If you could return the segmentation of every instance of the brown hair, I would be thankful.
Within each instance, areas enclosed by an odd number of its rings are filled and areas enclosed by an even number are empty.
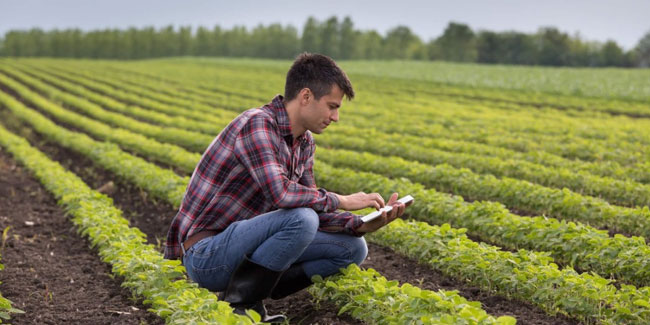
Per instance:
[[[350,101],[355,95],[350,81],[345,73],[330,57],[319,54],[305,52],[297,56],[287,74],[285,88],[284,100],[289,101],[293,99],[297,96],[301,89],[308,88],[312,91],[316,100],[318,100],[323,96],[329,94],[335,83],[340,88]]]

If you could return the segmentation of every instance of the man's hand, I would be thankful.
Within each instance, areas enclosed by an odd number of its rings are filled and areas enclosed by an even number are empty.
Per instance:
[[[363,192],[360,192],[345,196],[336,194],[339,200],[339,208],[346,211],[358,210],[369,207],[373,207],[378,210],[384,207],[385,205],[384,199],[382,198],[380,194],[376,193],[367,194]]]
[[[393,206],[393,209],[389,212],[382,212],[381,216],[371,221],[362,224],[356,231],[367,233],[368,232],[373,232],[377,230],[391,222],[397,218],[403,215],[406,207],[405,203],[398,202],[398,193],[393,193],[390,198],[388,202],[388,206]]]

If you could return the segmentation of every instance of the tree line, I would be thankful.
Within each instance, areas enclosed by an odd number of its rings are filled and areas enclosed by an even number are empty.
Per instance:
[[[0,42],[0,56],[33,56],[112,59],[138,59],[173,56],[213,56],[252,57],[278,59],[291,59],[303,51],[323,53],[337,59],[367,59],[442,60],[446,61],[530,65],[599,67],[606,66],[631,67],[635,66],[646,67],[650,65],[650,31],[645,35],[634,49],[625,52],[613,39],[606,42],[587,41],[577,36],[572,36],[553,27],[542,27],[535,33],[523,33],[514,31],[498,32],[483,30],[475,31],[465,24],[450,21],[441,36],[425,42],[406,26],[396,26],[383,35],[374,30],[356,30],[350,17],[340,20],[334,16],[322,21],[309,17],[301,31],[290,25],[284,26],[280,24],[260,25],[251,29],[241,26],[225,29],[217,25],[213,28],[199,27],[194,31],[190,26],[154,28],[103,29],[85,32],[78,29],[72,29],[44,31],[37,28],[29,30],[10,30]]]

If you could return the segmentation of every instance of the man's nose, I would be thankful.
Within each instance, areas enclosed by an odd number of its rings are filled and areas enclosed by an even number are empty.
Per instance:
[[[338,122],[339,118],[338,108],[336,111],[335,109],[332,115],[331,113],[330,119],[331,121]]]

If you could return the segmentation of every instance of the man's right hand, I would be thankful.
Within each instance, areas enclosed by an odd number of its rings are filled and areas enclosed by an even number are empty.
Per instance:
[[[378,210],[385,206],[385,202],[379,193],[373,193],[367,194],[364,192],[360,192],[345,196],[336,194],[339,200],[339,207],[340,209],[349,211],[358,210],[370,207],[372,207]]]

